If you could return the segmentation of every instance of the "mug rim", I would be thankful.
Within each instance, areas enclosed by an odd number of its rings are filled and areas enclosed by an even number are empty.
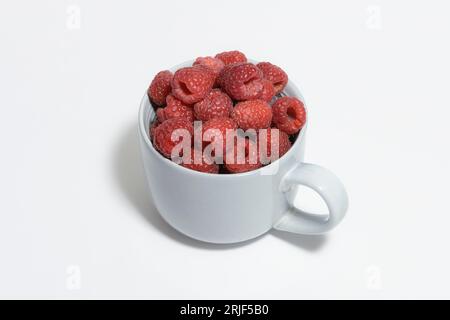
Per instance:
[[[226,174],[201,172],[184,167],[174,162],[160,154],[155,148],[150,140],[149,135],[145,127],[145,114],[146,108],[153,108],[146,91],[141,101],[140,106],[138,123],[139,127],[139,132],[144,141],[147,148],[161,160],[165,163],[184,173],[189,173],[193,175],[210,176],[215,178],[228,179],[251,176],[252,175],[259,175],[261,171],[270,169],[269,167],[276,165],[281,165],[277,162],[287,159],[288,155],[294,151],[294,146],[299,145],[301,139],[304,139],[304,133],[307,127],[309,115],[304,99],[296,85],[289,79],[286,87],[289,87],[294,92],[293,96],[303,102],[306,113],[306,120],[291,148],[283,156],[267,165],[261,167],[255,170],[239,173]],[[194,60],[189,60],[170,69],[172,71],[186,66],[187,64],[192,65]],[[249,62],[254,63],[254,61],[249,59]],[[156,114],[154,110],[152,112]]]

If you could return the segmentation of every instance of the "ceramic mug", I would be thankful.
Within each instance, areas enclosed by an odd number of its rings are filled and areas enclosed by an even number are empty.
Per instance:
[[[332,229],[344,218],[348,205],[348,198],[344,186],[336,176],[325,168],[312,164],[304,163],[305,135],[307,127],[306,122],[289,151],[278,160],[257,170],[238,174],[211,174],[199,172],[185,168],[163,157],[153,146],[149,137],[149,125],[156,115],[146,93],[140,105],[139,120],[139,133],[141,153],[146,176],[153,201],[160,214],[170,225],[183,234],[201,241],[225,244],[245,241],[259,236],[274,228],[279,230],[301,234],[322,234]],[[300,184],[316,191],[326,203],[329,213],[326,218],[300,211],[293,205],[296,189]],[[283,92],[287,95],[296,97],[303,101],[303,97],[295,85],[290,80]],[[192,64],[192,60],[176,67],[172,71]]]

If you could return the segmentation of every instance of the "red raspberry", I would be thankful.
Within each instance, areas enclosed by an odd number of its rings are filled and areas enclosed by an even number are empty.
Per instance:
[[[165,121],[154,129],[154,145],[156,149],[160,151],[163,156],[170,158],[172,150],[175,146],[184,139],[181,137],[172,142],[172,134],[175,130],[180,129],[187,130],[191,137],[190,143],[192,144],[193,130],[193,124],[189,121],[183,118],[173,118]]]
[[[221,74],[219,82],[222,87],[229,95],[232,98],[238,101],[255,99],[259,97],[263,89],[262,76],[262,72],[254,65],[250,63],[241,63],[232,65],[229,68],[225,68],[223,74]]]
[[[169,95],[171,91],[171,83],[173,75],[170,71],[166,70],[160,72],[155,76],[150,85],[147,92],[150,99],[153,103],[159,106],[164,105],[167,95]]]
[[[158,119],[155,119],[150,125],[149,132],[150,135],[150,139],[153,143],[153,139],[156,128],[161,124]]]
[[[205,66],[206,67],[213,71],[213,73],[217,76],[218,76],[224,67],[225,65],[223,61],[219,59],[211,57],[198,57],[193,64],[194,66],[199,65]]]
[[[250,100],[238,103],[233,110],[231,114],[231,118],[235,120],[239,127],[245,130],[249,129],[253,129],[257,130],[262,128],[266,128],[270,127],[272,119],[272,111],[268,103],[263,100],[257,99],[259,100]]]
[[[259,158],[258,153],[257,143],[247,138],[241,137],[237,139],[245,139],[244,144],[245,150],[241,151],[243,157],[238,157],[238,148],[240,148],[240,144],[235,144],[233,148],[228,151],[225,157],[225,166],[228,171],[232,173],[240,173],[255,170],[261,167],[262,165]]]
[[[181,101],[169,94],[166,99],[167,106],[164,108],[160,108],[156,111],[158,119],[161,123],[169,119],[178,117],[183,118],[193,123],[194,118],[194,114],[192,108],[186,105]]]
[[[281,92],[285,87],[288,81],[288,77],[286,73],[279,67],[268,62],[262,62],[257,64],[257,67],[262,71],[264,79],[271,81],[275,89],[275,93],[277,94]]]
[[[302,102],[296,98],[292,97],[283,97],[276,100],[272,106],[273,117],[273,121],[277,128],[289,134],[293,134],[297,132],[302,128],[306,121],[306,112],[304,106]]]
[[[267,102],[270,102],[275,94],[275,90],[271,81],[263,79],[263,89],[261,94],[259,98]]]
[[[196,119],[200,120],[205,121],[215,118],[225,117],[229,117],[230,113],[233,108],[233,103],[227,94],[223,93],[220,89],[213,89],[205,98],[205,99],[199,102],[194,105],[194,110]]]
[[[214,147],[214,151],[215,149],[220,147],[220,142],[222,142],[223,151],[222,152],[222,156],[224,156],[226,152],[227,148],[227,130],[233,130],[233,135],[237,129],[237,125],[235,121],[229,118],[214,118],[204,123],[202,128],[203,136],[203,141],[204,141],[203,145],[205,148],[208,144],[212,143]],[[221,140],[216,140],[219,133],[221,134]],[[212,152],[213,155],[215,155],[215,152]]]
[[[194,68],[199,69],[207,73],[214,79],[218,78],[217,77],[217,76],[213,70],[209,67],[205,65],[201,64],[197,64],[192,66]]]
[[[196,156],[200,159],[195,159],[194,148],[192,148],[191,151],[191,159],[190,163],[181,163],[182,166],[196,171],[207,173],[219,173],[219,165],[215,164],[211,158],[206,155],[204,155],[202,151],[198,149],[198,155]]]
[[[233,64],[225,65],[221,72],[219,74],[217,78],[216,77],[216,82],[217,86],[221,87],[222,88],[224,87],[224,83],[225,75],[229,72],[227,71],[233,67],[233,66],[243,64],[241,63],[237,63]]]
[[[277,159],[282,157],[291,147],[291,143],[288,135],[284,132],[276,128],[267,128],[265,134],[263,129],[258,132],[258,142],[259,154],[260,158],[266,157],[268,160],[273,161]],[[278,151],[276,146],[272,146],[272,141],[272,137],[277,130],[278,132],[278,140],[273,141],[273,143],[278,144]],[[266,145],[266,149],[263,148],[264,142]],[[272,151],[277,152],[272,155]]]
[[[236,51],[229,51],[227,52],[223,52],[216,55],[215,58],[219,59],[226,65],[235,63],[240,62],[247,62],[247,58],[246,57],[242,52]]]
[[[172,80],[172,94],[177,98],[184,102],[185,104],[190,105],[202,100],[208,93],[211,89],[214,83],[215,79],[212,73],[213,72],[209,72],[203,68],[195,67],[188,67],[177,70]]]

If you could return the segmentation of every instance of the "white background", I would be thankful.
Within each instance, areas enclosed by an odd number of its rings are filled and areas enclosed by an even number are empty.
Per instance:
[[[11,1],[0,3],[0,145],[0,297],[5,298],[358,298],[450,298],[450,253],[449,161],[450,6],[448,1],[232,1]],[[137,146],[137,114],[139,102],[155,72],[193,58],[237,48],[256,60],[268,60],[283,67],[305,95],[310,114],[306,160],[326,166],[340,176],[348,190],[351,205],[345,221],[327,236],[309,237],[273,232],[241,245],[217,246],[200,243],[175,232],[157,215],[149,199]]]

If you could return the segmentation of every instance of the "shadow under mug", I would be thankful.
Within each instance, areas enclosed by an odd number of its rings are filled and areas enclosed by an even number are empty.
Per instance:
[[[148,184],[155,206],[163,218],[173,227],[180,232],[195,239],[212,243],[233,243],[245,241],[259,236],[274,228],[279,230],[301,234],[322,234],[332,229],[343,219],[348,207],[348,198],[344,186],[335,175],[323,167],[303,162],[307,122],[289,151],[278,160],[257,170],[238,174],[211,174],[199,172],[185,168],[163,157],[153,146],[149,137],[149,127],[156,114],[146,93],[141,102],[139,117],[139,135],[141,154]],[[304,212],[296,208],[292,202],[295,197],[296,189],[300,184],[316,191],[324,200],[330,213],[324,217]],[[303,97],[295,85],[290,80],[284,91],[285,95],[296,97],[303,101]],[[173,68],[173,70],[192,65],[192,60]]]

